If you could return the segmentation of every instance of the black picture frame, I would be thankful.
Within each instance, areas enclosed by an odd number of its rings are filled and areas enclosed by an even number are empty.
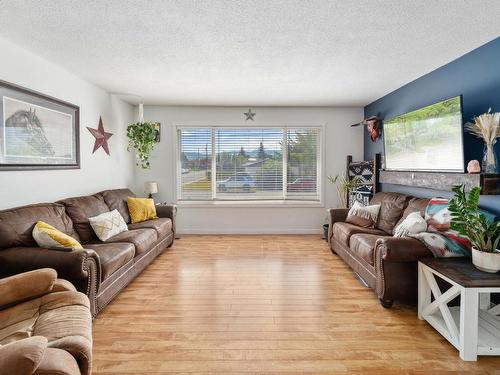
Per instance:
[[[4,81],[0,80],[0,171],[43,170],[80,169],[80,110],[78,106],[62,100]],[[50,116],[54,119],[50,125],[45,127],[42,120],[44,113],[46,118]],[[9,145],[12,146],[12,139],[19,144],[10,148],[16,151],[16,155],[8,155]],[[64,138],[70,138],[71,145],[64,145]],[[52,140],[60,140],[56,147],[52,144]],[[12,113],[15,108],[20,108],[16,112]],[[22,158],[28,160],[23,163]],[[29,108],[29,112],[25,109]],[[58,137],[62,139],[54,139]]]

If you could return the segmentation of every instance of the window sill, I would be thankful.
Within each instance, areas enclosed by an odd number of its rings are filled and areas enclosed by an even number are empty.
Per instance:
[[[280,207],[287,208],[323,208],[325,207],[323,203],[319,201],[300,201],[278,200],[263,200],[253,201],[249,200],[247,201],[178,201],[177,204],[180,207],[186,207],[201,208],[214,207],[237,208],[276,208]]]

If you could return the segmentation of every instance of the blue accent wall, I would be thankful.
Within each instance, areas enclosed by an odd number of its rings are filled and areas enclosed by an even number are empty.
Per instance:
[[[493,112],[500,112],[500,37],[390,93],[368,105],[364,109],[365,118],[376,115],[383,119],[390,119],[395,116],[411,111],[457,95],[463,95],[463,123],[471,121],[473,117],[485,112],[491,107]],[[472,159],[482,160],[484,142],[464,132],[464,151],[465,165]],[[389,191],[404,192],[415,196],[426,197],[440,196],[447,197],[450,193],[427,189],[413,188],[397,185],[385,185],[381,186],[383,191]],[[383,153],[383,140],[371,141],[365,128],[364,141],[364,160],[372,159],[375,153]],[[500,196],[481,196],[481,206],[500,216]],[[498,157],[500,158],[500,141],[495,148]]]

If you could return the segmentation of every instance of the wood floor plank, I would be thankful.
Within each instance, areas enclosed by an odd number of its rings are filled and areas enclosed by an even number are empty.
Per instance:
[[[398,305],[388,310],[381,307],[373,292],[360,284],[351,271],[339,258],[331,253],[326,243],[316,236],[233,236],[185,236],[160,256],[120,294],[94,321],[94,375],[133,374],[199,374],[264,374],[268,375],[315,374],[500,374],[500,358],[480,357],[477,363],[461,362],[456,350],[426,323],[418,320],[415,307]]]

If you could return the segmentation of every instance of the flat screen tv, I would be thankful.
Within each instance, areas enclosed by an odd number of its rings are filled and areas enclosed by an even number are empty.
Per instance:
[[[460,172],[464,171],[462,116],[462,101],[460,95],[396,117],[384,122],[383,129],[385,164],[385,170],[408,171],[427,171]]]

